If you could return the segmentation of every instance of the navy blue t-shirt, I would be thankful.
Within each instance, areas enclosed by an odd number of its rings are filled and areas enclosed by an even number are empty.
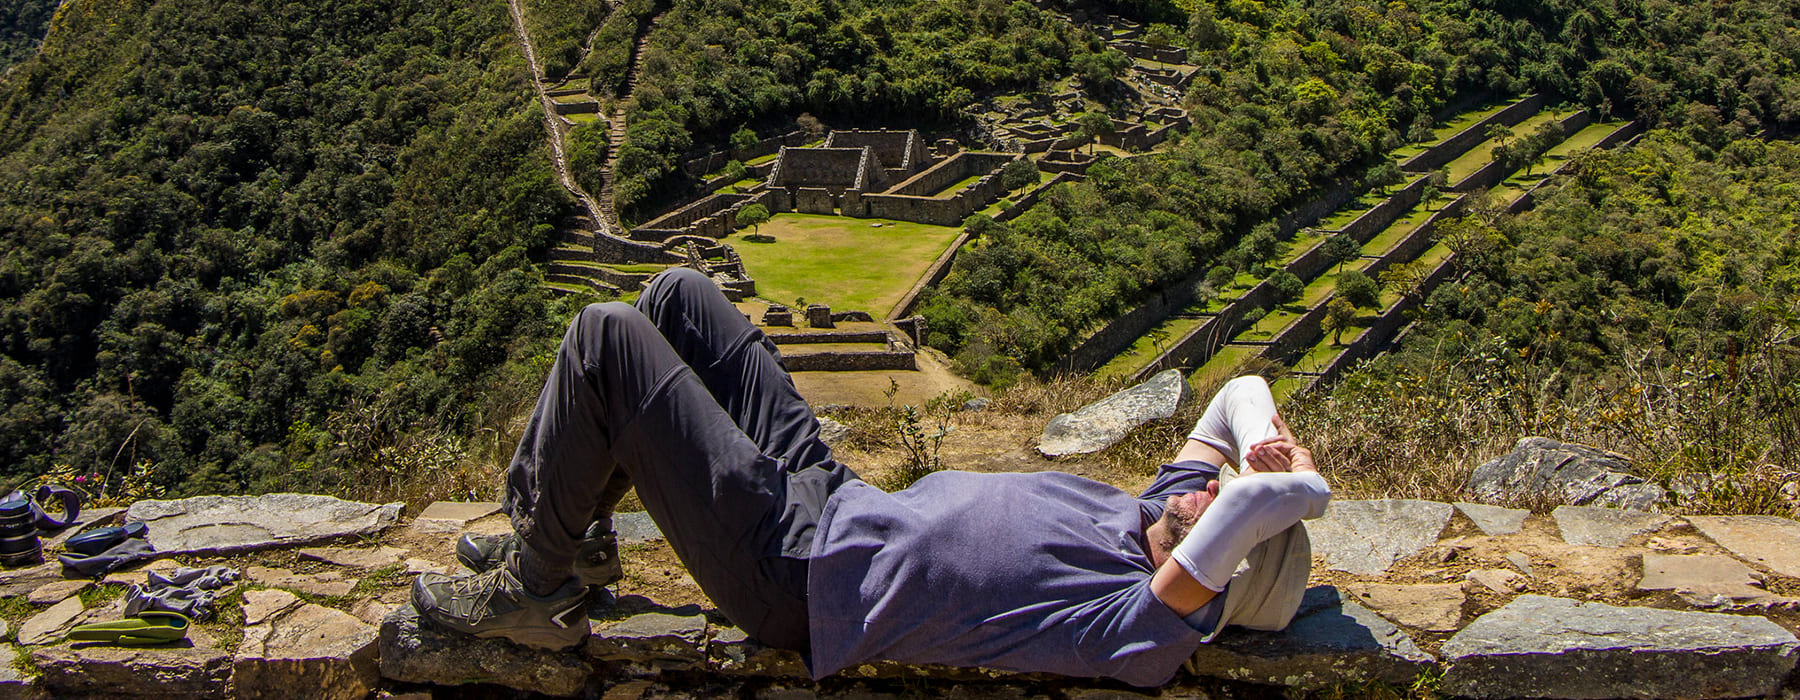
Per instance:
[[[845,483],[826,503],[815,537],[807,580],[814,677],[820,678],[856,664],[877,659],[1113,678],[1144,687],[1165,683],[1200,644],[1203,634],[1164,605],[1148,588],[1153,570],[1142,540],[1144,528],[1161,516],[1167,496],[1201,490],[1218,468],[1197,461],[1163,466],[1155,482],[1137,499],[1114,487],[1062,472],[987,474],[949,471],[932,474],[892,495],[862,482]]]

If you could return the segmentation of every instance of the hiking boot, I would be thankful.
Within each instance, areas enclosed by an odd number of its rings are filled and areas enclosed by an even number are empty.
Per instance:
[[[573,574],[584,586],[605,587],[618,581],[624,576],[618,555],[617,538],[608,526],[595,522],[581,542],[573,565]],[[456,557],[462,565],[476,572],[490,571],[509,558],[519,547],[518,535],[510,533],[487,535],[463,534],[456,543]]]
[[[555,593],[542,597],[532,595],[512,571],[517,562],[510,562],[483,573],[456,577],[431,573],[420,574],[412,586],[412,602],[423,618],[440,629],[486,638],[499,637],[527,647],[556,650],[567,649],[583,642],[590,632],[586,601],[586,587],[571,577]]]

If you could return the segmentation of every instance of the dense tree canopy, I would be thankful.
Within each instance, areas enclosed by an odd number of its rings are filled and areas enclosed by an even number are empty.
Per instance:
[[[331,487],[353,475],[338,467],[380,461],[380,451],[419,437],[462,435],[494,420],[495,405],[518,400],[491,390],[546,351],[562,313],[545,298],[528,252],[545,248],[555,220],[570,206],[552,180],[538,108],[502,2],[450,5],[121,0],[65,4],[40,54],[0,80],[0,460],[0,478],[40,473],[55,466],[118,478],[140,463],[155,466],[144,478],[174,491]],[[448,439],[444,461],[465,450],[460,438]]]

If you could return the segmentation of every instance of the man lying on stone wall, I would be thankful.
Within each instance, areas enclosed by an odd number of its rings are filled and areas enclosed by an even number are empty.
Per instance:
[[[819,424],[780,364],[775,347],[700,274],[683,268],[657,276],[635,304],[590,305],[572,322],[506,478],[506,504],[515,533],[459,540],[458,557],[478,573],[468,577],[423,574],[413,585],[414,605],[439,628],[545,648],[569,648],[588,636],[585,591],[621,577],[609,515],[632,486],[674,550],[719,610],[761,643],[800,652],[816,678],[876,659],[1116,678],[1139,686],[1165,683],[1195,650],[1229,624],[1265,629],[1284,628],[1298,608],[1311,560],[1300,519],[1321,516],[1330,495],[1311,458],[1277,415],[1266,383],[1254,376],[1233,380],[1216,395],[1177,456],[1137,498],[1102,483],[1059,472],[988,474],[948,471],[930,474],[905,490],[889,494],[860,480],[818,439]],[[1236,464],[1244,473],[1221,486],[1221,465]]]

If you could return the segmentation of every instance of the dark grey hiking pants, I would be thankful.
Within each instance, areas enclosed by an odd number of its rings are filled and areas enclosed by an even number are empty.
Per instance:
[[[799,650],[807,648],[806,561],[819,514],[832,490],[856,475],[834,461],[829,448],[818,439],[819,424],[781,365],[774,345],[735,308],[706,276],[686,268],[667,271],[652,280],[634,307],[618,302],[586,307],[571,324],[506,477],[506,508],[526,550],[523,564],[560,579],[568,575],[579,542],[594,517],[608,515],[626,477],[696,581],[725,615],[764,644]]]

